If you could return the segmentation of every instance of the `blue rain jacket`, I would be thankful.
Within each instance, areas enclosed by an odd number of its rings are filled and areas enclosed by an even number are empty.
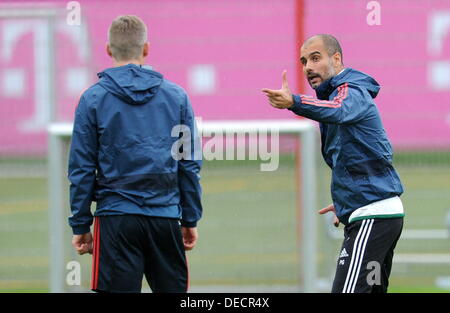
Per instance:
[[[403,189],[399,176],[392,164],[392,148],[382,124],[378,110],[373,100],[377,95],[380,89],[379,85],[373,78],[366,74],[347,67],[343,72],[322,83],[316,90],[317,98],[304,95],[293,95],[294,105],[290,110],[297,114],[320,122],[321,141],[322,145],[321,150],[324,160],[332,170],[331,193],[337,216],[344,225],[348,223],[348,218],[353,211],[368,204],[403,194]]]
[[[124,66],[108,69],[98,74],[99,81],[84,92],[76,110],[69,158],[68,175],[70,182],[70,204],[72,215],[68,218],[74,234],[89,233],[93,218],[91,211],[91,203],[96,200],[95,216],[134,214],[181,219],[181,225],[188,227],[195,227],[202,214],[200,177],[201,159],[195,151],[202,148],[198,146],[198,136],[193,111],[186,92],[180,87],[164,78],[161,74],[143,66],[129,64]],[[185,152],[180,161],[172,151],[175,146],[179,152]],[[182,151],[187,145],[178,144],[190,142],[190,149]],[[178,125],[183,125],[187,131],[183,131]]]

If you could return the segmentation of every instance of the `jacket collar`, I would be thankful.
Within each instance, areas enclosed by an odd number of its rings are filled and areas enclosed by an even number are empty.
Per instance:
[[[319,85],[315,91],[316,91],[316,95],[318,99],[323,100],[328,100],[328,99],[330,95],[338,85],[338,81],[339,83],[343,77],[348,74],[351,70],[350,68],[346,68],[337,75],[323,82]]]

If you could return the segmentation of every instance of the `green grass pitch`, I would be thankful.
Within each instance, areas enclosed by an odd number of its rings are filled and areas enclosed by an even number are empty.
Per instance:
[[[190,270],[191,286],[196,287],[218,286],[293,285],[298,283],[299,267],[297,228],[295,169],[293,159],[286,158],[275,172],[259,172],[259,162],[206,162],[202,174],[204,216],[199,225],[200,238],[197,247],[188,254]],[[48,201],[47,179],[43,177],[26,177],[0,176],[0,292],[48,292],[49,254]],[[445,228],[445,217],[450,209],[450,165],[440,164],[415,166],[406,164],[397,166],[406,190],[403,199],[406,212],[405,229],[416,229]],[[435,285],[435,277],[450,275],[450,264],[422,265],[394,265],[391,280],[390,292],[450,292]],[[450,239],[444,240],[400,240],[396,253],[431,253],[450,254]],[[319,246],[318,262],[335,258],[339,252],[340,240]],[[90,267],[90,256],[79,257],[68,254],[67,259],[75,258],[82,262],[82,284],[89,287]],[[319,178],[326,188],[320,189],[322,203],[329,201],[329,170],[323,170]],[[319,269],[321,276],[332,277],[334,267],[325,266]],[[318,216],[318,224],[323,228],[324,217]],[[66,244],[70,252],[70,236]],[[320,238],[325,236],[323,231]]]

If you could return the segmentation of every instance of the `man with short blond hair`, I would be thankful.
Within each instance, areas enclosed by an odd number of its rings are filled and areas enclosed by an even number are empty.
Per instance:
[[[144,22],[138,17],[129,15],[127,16],[121,16],[115,19],[110,26],[108,32],[108,45],[111,53],[114,57],[115,60],[122,61],[126,61],[140,58],[142,51],[147,43],[147,28]]]
[[[172,137],[173,130],[184,126],[188,135],[183,137],[194,149],[197,136],[194,114],[188,96],[184,90],[144,64],[149,51],[146,26],[142,20],[135,16],[126,15],[115,18],[108,31],[107,54],[113,58],[114,66],[98,74],[99,81],[83,93],[76,111],[69,160],[70,200],[72,216],[68,219],[74,233],[72,243],[78,254],[93,253],[93,259],[91,289],[100,292],[140,292],[144,274],[153,292],[187,292],[188,272],[185,251],[193,249],[197,241],[197,223],[202,214],[200,178],[201,160],[195,160],[196,151],[183,151],[182,157],[172,150],[180,140],[179,136]],[[90,229],[94,219],[90,208],[92,201],[97,201],[93,239]]]

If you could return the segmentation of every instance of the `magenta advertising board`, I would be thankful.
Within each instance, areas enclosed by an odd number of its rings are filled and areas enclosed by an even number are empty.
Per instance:
[[[423,148],[450,148],[450,1],[442,0],[391,0],[369,1],[349,0],[335,1],[319,0],[305,2],[305,22],[306,36],[318,33],[333,33],[340,40],[344,53],[344,64],[372,75],[382,87],[376,101],[383,118],[384,125],[393,144],[398,147]],[[381,17],[376,21],[372,15],[377,9]]]
[[[345,64],[372,75],[382,86],[377,102],[390,138],[397,147],[450,148],[450,1],[378,1],[380,16],[379,23],[372,26],[367,16],[374,10],[366,5],[371,1],[357,0],[330,1],[326,0],[182,0],[123,1],[79,0],[81,18],[79,25],[68,22],[68,1],[45,2],[41,1],[0,1],[0,155],[41,154],[46,152],[46,126],[50,120],[71,121],[79,96],[85,88],[96,81],[96,73],[112,65],[111,59],[105,53],[106,35],[109,24],[117,15],[134,14],[139,16],[147,23],[151,48],[148,64],[188,91],[196,114],[204,120],[241,119],[277,119],[296,118],[290,112],[275,110],[270,107],[260,89],[264,87],[277,88],[281,83],[281,71],[287,68],[289,84],[294,92],[300,84],[297,80],[299,71],[298,50],[302,37],[320,33],[332,33],[342,42]],[[25,18],[29,12],[39,11],[47,13]],[[313,90],[306,86],[304,92],[313,96]],[[56,116],[52,112],[53,103],[57,110]]]

